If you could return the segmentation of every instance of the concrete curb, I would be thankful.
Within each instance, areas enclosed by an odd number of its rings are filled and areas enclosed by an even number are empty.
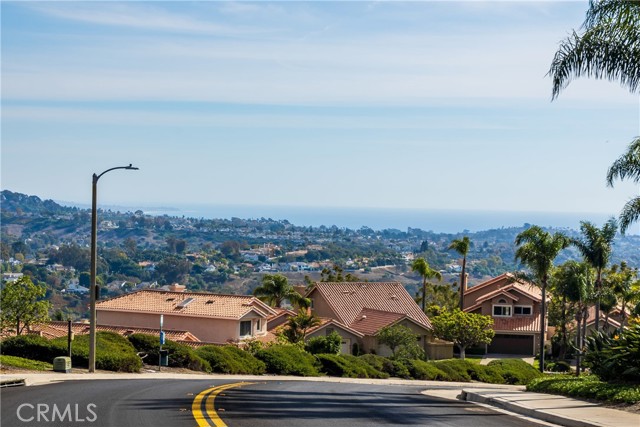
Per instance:
[[[466,401],[486,404],[532,418],[567,427],[583,427],[636,426],[640,425],[640,416],[607,408],[603,408],[598,405],[585,402],[580,402],[585,406],[581,408],[573,408],[565,403],[545,408],[541,407],[527,407],[525,402],[532,400],[526,396],[533,393],[523,393],[522,404],[511,401],[505,397],[499,395],[484,395],[491,390],[484,391],[463,389],[460,398]],[[563,399],[566,403],[574,400],[553,395],[548,396],[553,399]],[[545,394],[535,393],[540,399],[545,398]],[[610,416],[603,416],[607,411],[612,411]],[[597,422],[597,418],[601,419],[605,422]],[[567,412],[564,415],[557,412]],[[598,411],[597,415],[591,411]]]

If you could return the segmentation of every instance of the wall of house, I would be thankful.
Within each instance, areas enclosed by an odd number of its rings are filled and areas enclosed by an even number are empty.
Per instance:
[[[322,295],[316,289],[309,296],[313,301],[313,308],[311,309],[312,313],[318,316],[322,317],[326,317],[339,320],[336,315],[331,308]]]
[[[164,329],[171,329],[189,331],[201,341],[220,343],[225,343],[231,340],[238,340],[240,336],[240,325],[239,320],[215,319],[200,317],[174,316],[170,314],[164,314]],[[97,310],[97,324],[130,327],[159,328],[160,314],[138,313],[107,311]],[[254,318],[250,317],[245,320],[254,320]],[[267,320],[263,320],[263,325],[266,321]]]
[[[437,360],[448,359],[453,358],[453,343],[447,342],[427,342],[426,354],[428,359],[431,360]]]

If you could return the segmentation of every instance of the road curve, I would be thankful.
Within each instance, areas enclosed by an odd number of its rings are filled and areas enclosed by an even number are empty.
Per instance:
[[[7,388],[0,391],[1,409],[0,419],[2,427],[70,427],[81,426],[104,427],[148,426],[159,427],[204,427],[208,426],[249,427],[357,427],[413,425],[417,426],[530,427],[535,424],[465,402],[432,398],[419,393],[425,386],[399,385],[378,385],[300,381],[282,382],[275,380],[238,384],[238,381],[176,380],[147,380],[91,380],[69,381],[38,386]]]

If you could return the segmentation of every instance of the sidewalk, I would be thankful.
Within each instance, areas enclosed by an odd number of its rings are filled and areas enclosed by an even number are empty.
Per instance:
[[[568,427],[640,427],[640,414],[607,408],[597,404],[562,396],[513,390],[477,389],[463,388],[461,395],[462,400],[487,404],[533,418]]]

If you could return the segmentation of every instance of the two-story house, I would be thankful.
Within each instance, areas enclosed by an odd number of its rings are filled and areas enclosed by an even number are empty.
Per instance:
[[[151,290],[146,289],[97,302],[97,325],[119,326],[133,328],[159,328],[161,314],[163,318],[163,328],[171,330],[188,331],[203,342],[224,344],[267,335],[267,319],[276,314],[276,311],[263,302],[253,296],[184,292],[182,286],[174,286],[175,291]]]
[[[434,359],[451,358],[453,350],[452,343],[443,342],[433,338],[431,323],[426,315],[415,302],[401,283],[391,282],[380,283],[372,282],[318,282],[305,294],[311,301],[311,311],[319,317],[332,320],[324,320],[322,325],[311,332],[310,337],[335,331],[343,337],[343,352],[347,352],[355,344],[365,353],[373,352],[380,355],[388,356],[392,352],[384,345],[378,343],[377,335],[385,326],[402,325],[411,329],[417,336],[417,344],[424,348],[429,358]]]
[[[464,291],[464,311],[493,316],[495,337],[486,348],[487,353],[534,355],[539,348],[539,336],[541,317],[541,304],[542,298],[540,289],[531,283],[516,280],[512,274],[506,273],[479,284]],[[545,337],[547,327],[545,324]]]

